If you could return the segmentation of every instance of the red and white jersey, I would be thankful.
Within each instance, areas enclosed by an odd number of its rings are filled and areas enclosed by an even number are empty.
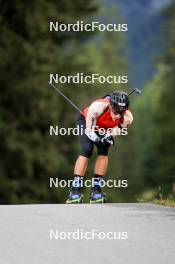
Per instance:
[[[90,129],[95,126],[98,128],[103,128],[105,129],[112,128],[113,132],[111,133],[113,136],[117,136],[115,132],[119,125],[124,128],[128,128],[131,124],[133,122],[133,118],[132,114],[130,110],[126,110],[122,115],[120,114],[114,114],[111,110],[109,106],[110,106],[110,100],[106,98],[102,99],[99,99],[95,101],[88,107],[83,110],[83,114],[86,120],[86,128]]]

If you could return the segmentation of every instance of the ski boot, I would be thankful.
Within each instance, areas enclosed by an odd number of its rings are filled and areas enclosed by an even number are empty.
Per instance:
[[[81,189],[83,186],[83,178],[78,176],[75,176],[73,181],[68,200],[65,202],[68,204],[79,204],[83,202],[83,195],[81,193]]]
[[[70,191],[70,192],[67,202],[66,200],[66,204],[79,204],[83,203],[83,196],[80,192],[79,188],[72,187]]]
[[[101,189],[100,186],[94,186],[92,189],[92,191],[90,197],[90,204],[105,203],[106,199],[105,198],[105,194],[101,193]]]

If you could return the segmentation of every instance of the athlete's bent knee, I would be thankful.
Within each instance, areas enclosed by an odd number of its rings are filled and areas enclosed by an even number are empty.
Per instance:
[[[90,158],[92,154],[93,150],[93,147],[92,147],[88,145],[86,146],[84,146],[81,150],[81,154],[79,155],[86,157],[86,158]]]

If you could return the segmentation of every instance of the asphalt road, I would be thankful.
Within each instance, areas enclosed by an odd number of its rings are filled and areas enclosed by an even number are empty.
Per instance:
[[[0,206],[0,263],[5,264],[89,264],[175,264],[175,209],[149,204],[115,204],[93,205],[84,204],[82,205],[28,205]],[[111,233],[113,236],[115,232],[115,238],[111,239]]]

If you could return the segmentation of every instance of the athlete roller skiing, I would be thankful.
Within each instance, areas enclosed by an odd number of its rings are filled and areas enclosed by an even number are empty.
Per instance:
[[[83,199],[82,188],[82,180],[86,172],[88,165],[90,159],[93,152],[94,147],[97,147],[98,155],[96,159],[94,170],[94,177],[92,180],[92,187],[90,197],[90,203],[105,203],[105,197],[101,190],[100,183],[104,177],[106,173],[108,166],[108,154],[110,147],[114,145],[114,139],[119,129],[125,128],[129,128],[133,121],[133,116],[129,108],[129,102],[128,93],[121,91],[116,91],[100,99],[96,100],[88,107],[84,109],[82,113],[79,117],[77,121],[77,126],[82,127],[84,132],[79,135],[81,150],[80,154],[75,164],[74,171],[74,177],[68,200],[65,202],[69,204],[76,203],[82,203]],[[106,132],[102,135],[97,131],[101,129]]]

